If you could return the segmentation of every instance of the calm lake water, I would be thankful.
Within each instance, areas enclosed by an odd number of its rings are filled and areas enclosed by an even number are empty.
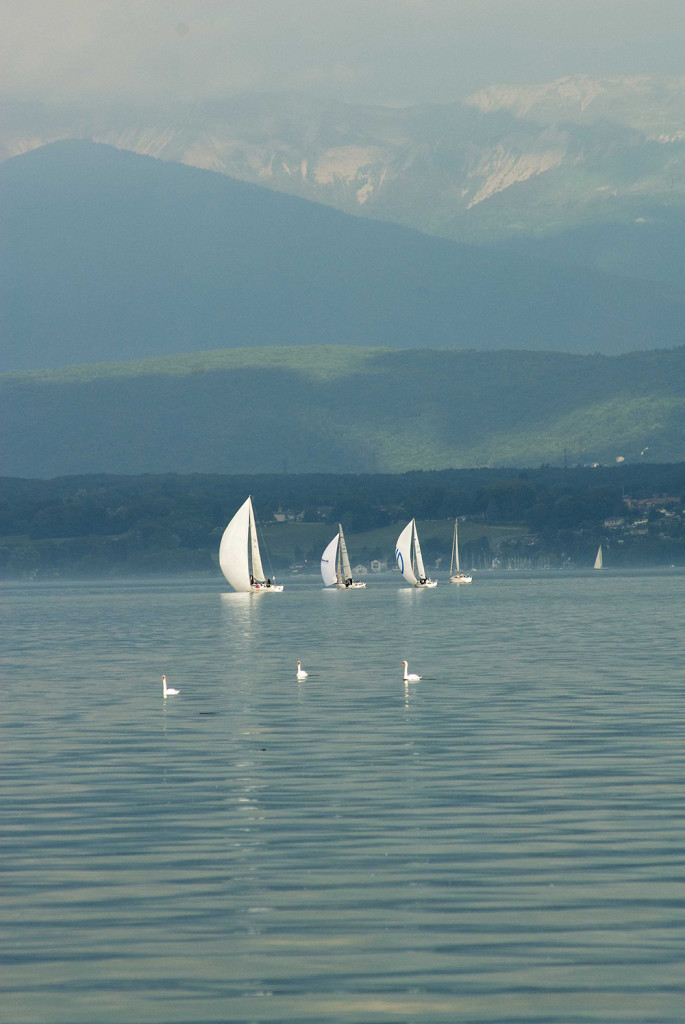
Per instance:
[[[255,1022],[539,1024],[613,1022],[681,1024],[685,1017],[685,679],[682,620],[685,572],[480,574],[471,586],[416,593],[393,575],[370,577],[367,591],[324,592],[317,577],[287,579],[283,595],[227,595],[220,579],[1,586],[0,837],[0,1019],[11,1024],[202,1024]],[[400,662],[404,657],[423,680],[405,687]],[[181,695],[162,700],[162,672]],[[302,684],[294,678],[298,657],[310,674]]]

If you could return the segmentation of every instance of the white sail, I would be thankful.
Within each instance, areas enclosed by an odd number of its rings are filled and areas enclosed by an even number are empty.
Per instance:
[[[259,549],[255,519],[251,498],[248,498],[249,507],[250,529],[250,538],[252,565],[252,575],[255,581],[260,582],[265,581],[266,577],[263,568]]]
[[[594,565],[594,569],[603,569],[603,558],[602,547],[600,543],[596,557]]]
[[[283,585],[277,585],[269,580],[265,582],[264,573],[258,544],[254,514],[250,497],[249,496],[233,517],[226,528],[221,540],[219,554],[220,567],[229,584],[238,592],[259,593],[275,593],[284,591]],[[251,576],[255,581],[253,586]]]
[[[338,524],[340,545],[341,565],[341,571],[342,579],[338,582],[344,582],[352,578],[352,572],[348,552],[341,524]]]
[[[415,528],[415,521],[412,519],[403,530],[399,536],[397,541],[395,554],[398,567],[406,581],[412,585],[416,586],[418,581],[413,571],[411,553],[412,539],[412,535]]]
[[[248,537],[250,525],[251,499],[248,497],[229,523],[225,530],[220,544],[219,559],[221,569],[226,579],[235,590],[241,592],[250,592],[251,588],[248,558]]]
[[[324,550],[321,560],[321,572],[325,587],[337,583],[337,573],[336,566],[339,538],[337,533]]]
[[[416,527],[415,520],[413,520],[414,527],[413,531],[414,545],[414,552],[416,569],[417,575],[419,580],[426,580],[426,574],[421,551],[418,534]]]
[[[451,575],[460,572],[460,565],[458,541],[458,525],[455,519],[455,524],[450,572]]]
[[[349,557],[341,524],[338,524],[338,532],[324,550],[321,561],[321,571],[325,586],[337,585],[338,589],[353,590],[366,589],[366,582],[353,580]]]

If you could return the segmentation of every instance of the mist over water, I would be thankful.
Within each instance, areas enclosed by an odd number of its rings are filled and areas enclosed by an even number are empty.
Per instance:
[[[393,575],[369,576],[366,591],[326,592],[317,577],[287,579],[283,595],[234,595],[212,578],[115,583],[6,584],[0,587],[2,708],[0,731],[2,831],[2,1017],[13,1022],[167,1022],[480,1022],[681,1022],[683,1004],[685,783],[682,606],[685,572],[476,574],[473,585],[417,593]],[[405,657],[422,682],[404,686],[400,664]],[[162,700],[161,673],[181,694]],[[294,678],[298,658],[310,674],[303,683]]]

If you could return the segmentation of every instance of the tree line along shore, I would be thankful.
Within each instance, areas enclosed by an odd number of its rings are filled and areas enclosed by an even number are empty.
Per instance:
[[[265,547],[274,572],[318,570],[321,552],[340,521],[344,527],[353,564],[369,568],[372,562],[391,567],[397,531],[412,516],[421,522],[422,546],[427,565],[439,570],[448,566],[454,518],[459,518],[462,565],[475,568],[554,568],[591,566],[599,543],[604,545],[606,566],[685,566],[685,463],[657,465],[623,464],[618,466],[542,467],[534,469],[478,469],[367,475],[280,474],[241,476],[199,475],[89,476],[43,479],[0,478],[0,579],[43,579],[218,571],[218,546],[225,525],[248,494],[252,494]]]

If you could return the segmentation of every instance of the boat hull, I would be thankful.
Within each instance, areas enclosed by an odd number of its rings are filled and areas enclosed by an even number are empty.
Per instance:
[[[472,577],[467,574],[459,574],[455,575],[450,575],[450,582],[456,584],[468,584],[472,583]]]
[[[366,583],[361,581],[356,581],[348,585],[341,583],[336,584],[336,588],[340,590],[361,589],[366,588]]]

